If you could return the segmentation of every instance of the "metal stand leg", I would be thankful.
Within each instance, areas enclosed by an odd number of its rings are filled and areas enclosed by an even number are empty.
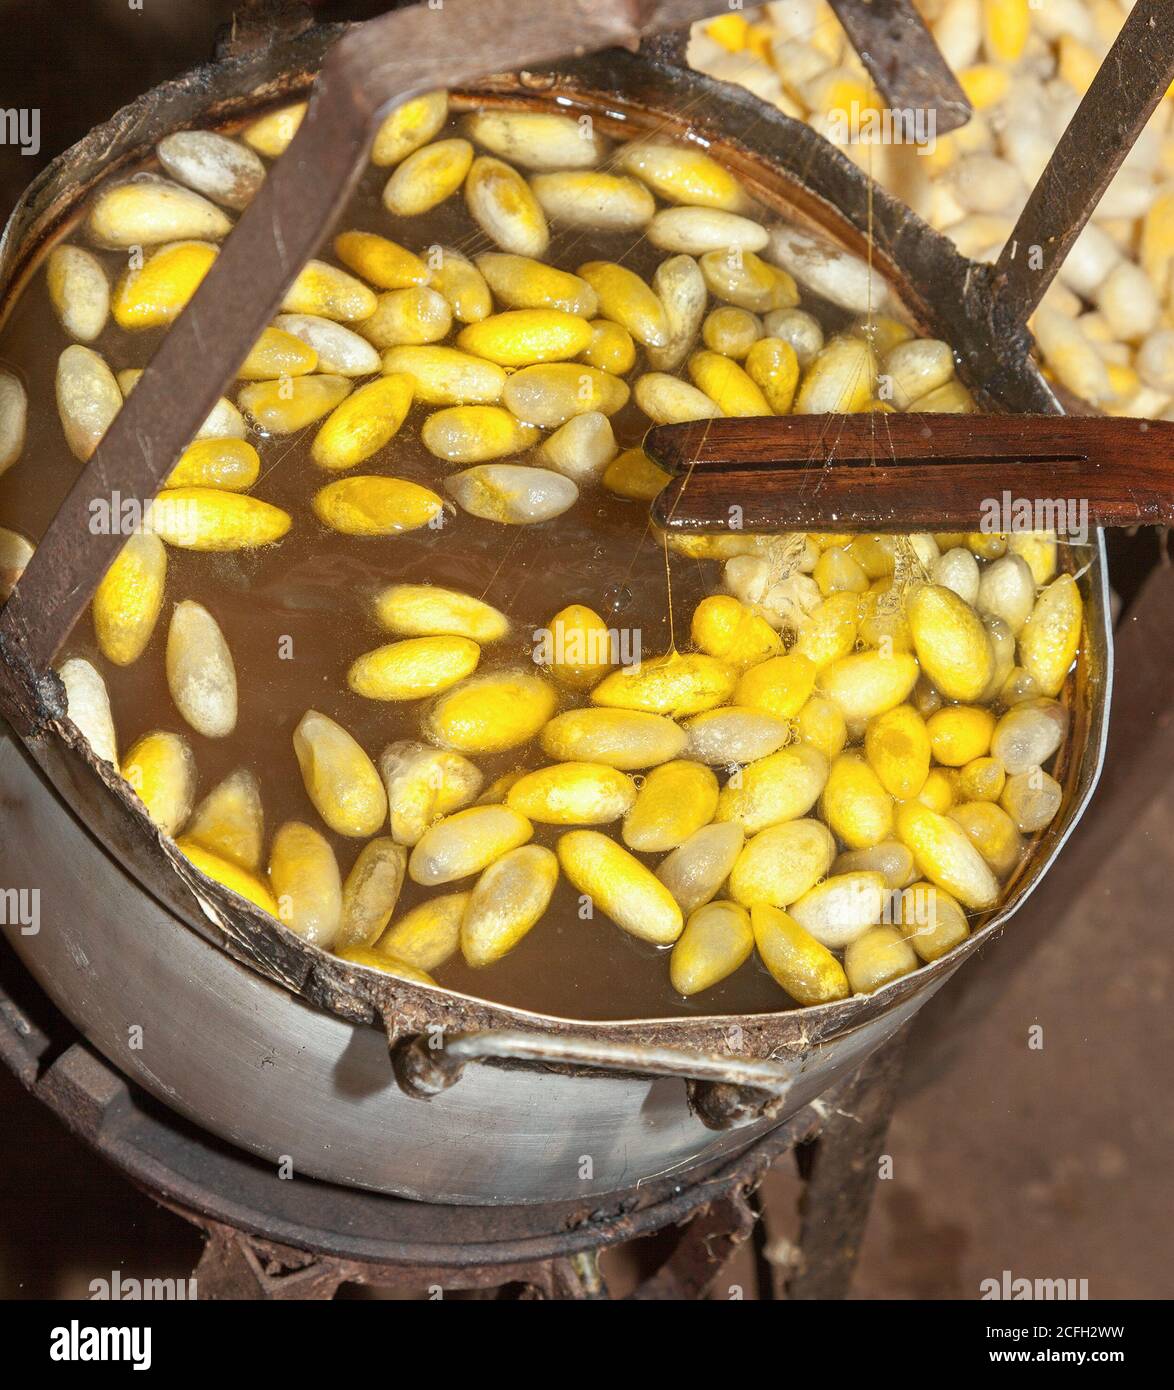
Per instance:
[[[801,1220],[798,1267],[785,1286],[789,1299],[841,1299],[847,1294],[858,1257],[878,1172],[878,1165],[896,1097],[907,1030],[903,1030],[857,1070],[846,1086],[829,1097],[834,1108],[826,1117],[818,1136],[794,1150],[805,1188],[800,1205]]]

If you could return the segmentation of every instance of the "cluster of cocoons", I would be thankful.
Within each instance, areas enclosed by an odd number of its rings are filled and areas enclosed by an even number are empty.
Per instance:
[[[555,656],[543,666],[500,657],[514,618],[450,583],[387,583],[373,603],[387,642],[359,652],[337,679],[362,699],[419,708],[417,736],[368,750],[328,711],[305,710],[288,753],[322,826],[289,820],[266,838],[261,778],[246,764],[202,795],[190,736],[153,728],[122,751],[101,666],[138,663],[165,619],[165,678],[177,716],[202,738],[232,739],[241,699],[232,652],[216,616],[169,577],[170,551],[221,552],[275,546],[295,526],[384,545],[392,574],[396,535],[442,523],[458,542],[462,515],[512,528],[544,526],[602,489],[628,502],[636,526],[667,479],[639,447],[620,448],[611,419],[635,409],[644,426],[734,415],[974,410],[947,344],[916,336],[870,267],[759,208],[727,168],[698,147],[639,137],[615,144],[572,115],[498,111],[454,115],[441,92],[394,111],[373,141],[389,234],[345,229],[301,271],[238,374],[99,586],[91,610],[96,653],[62,663],[70,716],[98,756],[112,762],[194,867],[345,960],[428,984],[458,950],[471,966],[492,967],[542,919],[561,880],[619,929],[664,949],[674,991],[690,998],[756,959],[799,1006],[872,991],[949,952],[991,908],[1061,804],[1060,784],[1046,771],[1068,735],[1065,687],[1081,641],[1082,600],[1050,534],[714,536],[662,541],[705,569],[708,588],[679,647],[622,665],[599,612],[575,602],[549,617]],[[128,338],[176,319],[302,117],[294,105],[229,135],[190,130],[159,143],[159,168],[97,189],[77,241],[55,246],[44,271],[67,345],[59,356],[56,399],[66,443],[81,462],[89,459],[142,369],[113,370],[95,344],[111,323]],[[303,516],[265,500],[265,453],[303,430],[322,482]],[[553,264],[551,226],[644,238],[663,255],[647,280],[616,259]],[[15,376],[0,374],[0,469],[20,460],[25,430],[23,391]],[[489,250],[472,256],[428,241],[427,213],[460,205]],[[411,431],[434,461],[433,485],[395,476],[397,443]],[[0,530],[0,581],[14,582],[32,546]],[[515,752],[515,770],[490,781],[478,761]],[[360,844],[345,876],[327,833]],[[397,906],[407,881],[430,893],[406,913]],[[834,333],[803,302],[834,307]],[[112,280],[108,267],[129,248],[142,249]]]

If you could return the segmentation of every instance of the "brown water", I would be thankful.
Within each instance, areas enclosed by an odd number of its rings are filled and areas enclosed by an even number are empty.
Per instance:
[[[308,457],[316,424],[296,436],[250,437],[261,453],[262,475],[252,493],[291,512],[295,525],[282,543],[262,550],[208,555],[169,548],[168,597],[151,643],[136,664],[120,669],[100,655],[88,617],[72,633],[62,656],[84,656],[100,670],[109,687],[121,750],[154,727],[183,733],[196,752],[200,798],[236,767],[249,766],[260,778],[269,835],[286,819],[306,820],[332,841],[344,876],[362,846],[325,828],[306,795],[292,748],[292,732],[307,707],[339,720],[376,760],[388,741],[418,737],[426,702],[386,703],[367,701],[348,689],[345,674],[354,657],[390,639],[373,618],[373,594],[391,581],[431,581],[477,595],[507,613],[515,623],[510,637],[483,650],[480,673],[531,662],[534,631],[571,602],[591,606],[613,627],[637,630],[644,657],[669,649],[665,554],[649,530],[647,505],[592,487],[563,516],[536,526],[506,527],[457,512],[439,532],[427,528],[390,538],[348,538],[321,526],[310,509],[311,496],[329,479]],[[577,896],[564,879],[544,918],[505,959],[480,971],[468,968],[459,954],[434,974],[446,986],[534,1010],[592,1018],[777,1010],[791,1004],[755,958],[721,984],[688,1002],[671,990],[667,952],[634,939],[602,917],[580,921]],[[0,481],[0,522],[38,540],[81,467],[66,447],[53,396],[56,360],[70,340],[56,319],[40,272],[14,307],[0,334],[0,363],[18,370],[29,392],[29,431],[23,458]],[[239,685],[239,719],[233,736],[211,741],[186,726],[171,701],[164,673],[164,650],[171,605],[183,599],[197,599],[218,619],[233,653]],[[459,195],[424,218],[391,219],[379,200],[388,171],[371,169],[338,227],[379,231],[420,252],[437,242],[474,255],[495,248],[471,220]],[[555,228],[547,260],[571,270],[588,259],[618,259],[648,279],[664,254],[632,234],[604,235]],[[449,469],[420,444],[419,427],[431,407],[416,407],[395,439],[356,470],[413,479],[437,489]],[[672,556],[671,574],[677,634],[686,634],[695,603],[718,587],[721,565]],[[161,333],[127,333],[111,321],[95,347],[115,372],[148,363]],[[547,762],[536,743],[477,761],[488,783],[503,772]],[[631,404],[612,420],[621,448],[639,443],[647,419]],[[535,825],[535,842],[553,846],[564,828]],[[122,254],[99,252],[114,282],[126,263]],[[406,882],[400,912],[428,891]],[[639,856],[652,867],[663,856]]]

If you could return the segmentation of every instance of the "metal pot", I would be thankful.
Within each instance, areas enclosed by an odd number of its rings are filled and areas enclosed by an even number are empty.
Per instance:
[[[365,971],[322,953],[201,875],[150,824],[123,781],[91,757],[66,716],[55,676],[23,670],[12,651],[0,651],[0,778],[5,810],[0,885],[41,888],[44,926],[32,935],[10,920],[4,930],[32,974],[92,1043],[119,1068],[172,1108],[243,1148],[315,1177],[433,1201],[486,1204],[602,1196],[743,1146],[808,1103],[896,1032],[970,956],[995,937],[1045,873],[1088,802],[1100,771],[1112,672],[1105,555],[1099,533],[1088,548],[1082,657],[1065,693],[1072,715],[1061,812],[1009,887],[1006,903],[949,956],[867,997],[785,1013],[594,1023],[543,1016]],[[1028,336],[996,330],[989,276],[878,189],[821,137],[743,91],[689,72],[661,51],[610,51],[545,71],[491,79],[456,101],[586,108],[605,129],[661,127],[711,143],[763,201],[858,252],[868,245],[922,331],[955,344],[962,377],[988,410],[1056,412],[1060,407],[1028,356]],[[53,235],[97,182],[142,160],[161,136],[182,127],[232,124],[304,92],[338,29],[315,29],[206,67],[144,96],[59,158],[25,193],[0,242],[0,311],[6,312]]]

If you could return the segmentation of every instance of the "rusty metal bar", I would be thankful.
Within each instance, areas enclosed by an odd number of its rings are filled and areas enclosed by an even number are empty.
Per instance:
[[[515,0],[450,0],[440,9],[418,4],[354,27],[327,54],[301,127],[235,228],[189,305],[178,318],[51,524],[0,617],[0,647],[10,659],[40,674],[49,666],[126,538],[95,533],[89,526],[92,502],[115,494],[142,502],[152,499],[275,311],[286,289],[329,231],[359,177],[376,119],[396,104],[440,86],[474,80],[486,73],[637,41],[643,30],[681,25],[724,8],[717,0],[547,0],[539,7],[520,6]]]
[[[928,27],[909,0],[829,0],[832,8],[890,110],[935,112],[935,134],[945,134],[965,124],[973,114],[971,104],[940,51]]]
[[[995,328],[1007,332],[1021,328],[1034,310],[1174,76],[1174,9],[1169,0],[1137,0],[1030,196],[994,268]]]

